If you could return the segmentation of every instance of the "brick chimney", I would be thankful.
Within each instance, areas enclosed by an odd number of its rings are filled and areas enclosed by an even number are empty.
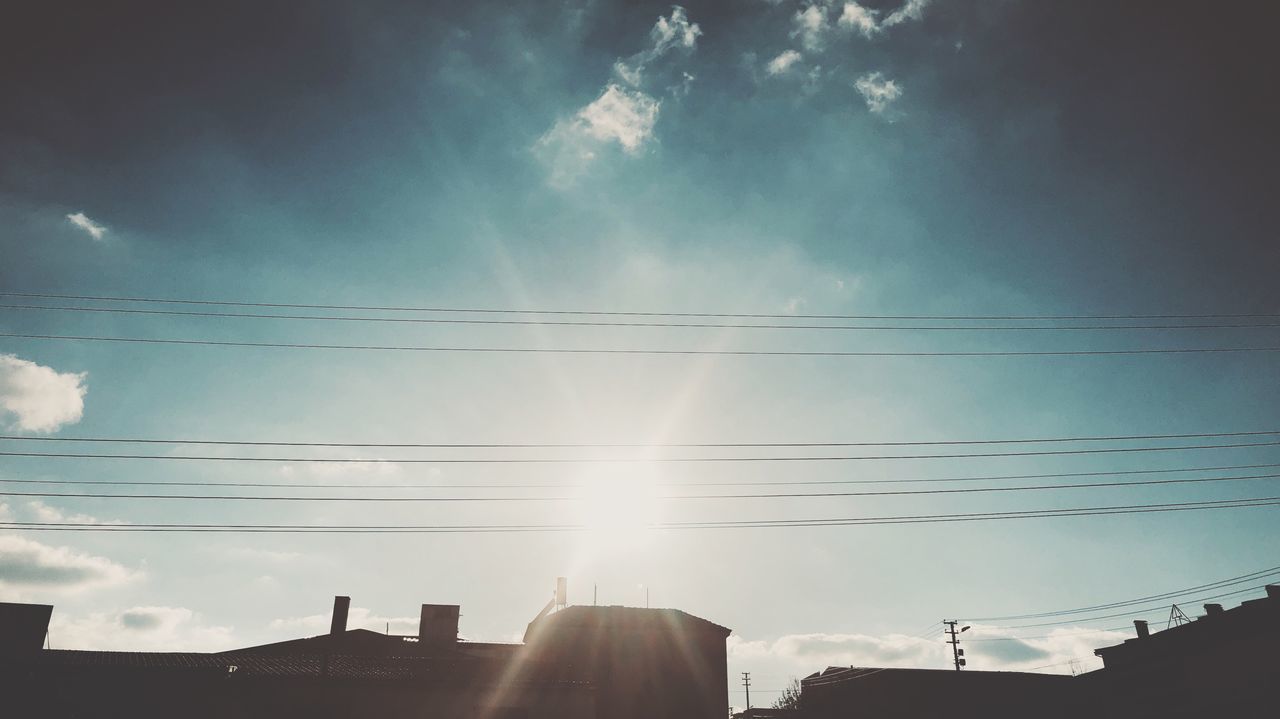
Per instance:
[[[350,604],[350,597],[346,596],[335,596],[330,632],[330,636],[337,636],[345,634]]]
[[[1143,639],[1149,637],[1150,633],[1149,634],[1148,622],[1144,620],[1134,620],[1134,624],[1135,630],[1139,639]]]
[[[1273,599],[1280,599],[1280,585],[1274,584],[1268,584],[1265,588],[1267,597]]]
[[[457,641],[460,605],[442,605],[422,604],[421,609],[419,631],[419,641],[421,646],[430,643],[438,644],[447,643],[451,644]]]
[[[1204,603],[1204,609],[1207,616],[1219,615],[1224,612],[1223,605],[1216,603]]]

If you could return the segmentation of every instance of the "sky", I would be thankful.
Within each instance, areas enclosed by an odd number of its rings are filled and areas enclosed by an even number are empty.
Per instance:
[[[821,315],[994,315],[1265,314],[1280,312],[1275,234],[1280,112],[1270,47],[1277,11],[1258,3],[1104,2],[740,2],[316,3],[44,3],[17,9],[0,36],[0,292],[362,306]],[[365,504],[2,496],[0,520],[87,523],[586,523],[588,532],[408,535],[168,534],[0,530],[0,599],[54,603],[50,642],[58,648],[219,649],[324,631],[333,594],[353,596],[352,625],[413,632],[420,602],[461,604],[464,637],[515,640],[563,575],[573,601],[673,606],[730,627],[730,677],[751,670],[759,697],[825,665],[947,666],[938,619],[1031,613],[1106,603],[1214,581],[1277,565],[1276,508],[891,526],[666,531],[638,529],[647,522],[928,514],[1276,496],[1274,480],[964,495],[668,501],[656,496],[688,482],[787,482],[1171,469],[1280,463],[1275,447],[1079,455],[825,462],[396,464],[385,459],[494,456],[493,452],[158,446],[155,453],[282,457],[299,461],[226,462],[0,457],[5,492],[86,492],[30,480],[435,484],[478,497],[478,484],[563,483],[586,486],[574,501]],[[1275,353],[903,357],[421,353],[109,343],[0,336],[0,419],[6,437],[138,437],[314,442],[583,443],[904,441],[1263,431],[1280,428]],[[945,352],[1275,346],[1276,328],[1013,332],[849,331],[334,322],[30,309],[29,305],[222,311],[236,308],[5,297],[0,332],[286,343],[731,350]],[[1072,634],[1127,624],[1125,617],[1043,630],[1043,639],[968,644],[971,669],[1094,669],[1093,648],[1127,634]],[[129,453],[140,447],[2,440],[4,451]],[[591,459],[637,458],[637,450],[592,450]],[[974,622],[974,639],[1017,633]],[[303,461],[326,456],[370,459],[354,466]],[[583,450],[538,450],[520,456],[583,457]]]

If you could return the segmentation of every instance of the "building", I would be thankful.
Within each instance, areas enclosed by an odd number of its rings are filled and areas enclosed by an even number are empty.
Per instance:
[[[974,718],[991,719],[1031,717],[1052,718],[1068,716],[1064,706],[1073,677],[1030,673],[882,668],[843,668],[828,668],[801,681],[801,716],[807,719],[830,719],[852,717],[883,719],[914,719],[920,717]]]
[[[458,605],[422,605],[418,635],[405,637],[346,627],[349,598],[337,596],[329,634],[215,653],[51,650],[42,648],[52,608],[46,605],[0,604],[0,700],[7,716],[183,717],[342,717],[365,716],[446,719],[587,719],[665,716],[719,719],[727,714],[725,628],[677,610],[549,605],[529,626],[523,644],[478,643],[458,640]]]
[[[1280,586],[1269,585],[1263,598],[1246,601],[1234,609],[1226,610],[1219,604],[1204,604],[1204,614],[1196,619],[1152,634],[1145,622],[1134,622],[1138,636],[1117,645],[1098,649],[1095,654],[1103,659],[1105,669],[1080,676],[1081,692],[1110,717],[1179,717],[1242,716],[1252,714],[1269,705],[1276,711],[1275,691],[1280,679]]]
[[[1280,685],[1280,586],[1269,585],[1264,598],[1247,601],[1230,611],[1217,604],[1206,604],[1201,617],[1153,634],[1145,622],[1135,622],[1138,637],[1096,651],[1105,668],[1076,676],[1002,672],[842,667],[831,667],[801,680],[800,708],[790,715],[800,719],[897,719],[928,717],[999,719],[1089,717],[1139,719],[1266,715],[1275,713],[1275,688]],[[754,711],[738,715],[743,718],[774,715]]]

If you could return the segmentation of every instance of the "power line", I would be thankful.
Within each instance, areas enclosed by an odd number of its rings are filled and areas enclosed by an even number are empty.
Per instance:
[[[411,442],[389,443],[333,441],[277,441],[137,438],[1,435],[0,440],[42,442],[205,445],[228,446],[383,448],[515,449],[554,448],[757,448],[920,446],[1063,443],[1241,437],[1280,435],[1280,430],[1257,430],[1252,431],[1130,435],[1104,435],[1003,439],[818,442],[712,442],[690,443],[668,442],[626,443],[436,443]]]
[[[55,453],[10,451],[0,451],[1,456],[52,458],[263,462],[289,463],[408,464],[580,464],[779,462],[950,459],[1080,455],[1233,449],[1280,446],[1280,441],[1126,448],[1083,449],[905,455],[821,456],[745,456],[605,458],[591,457],[550,457],[390,458],[346,458],[270,457],[199,455],[111,454],[81,452],[59,452]]]
[[[749,350],[590,348],[486,347],[333,344],[207,340],[201,339],[176,339],[11,333],[0,333],[0,337],[20,339],[57,340],[185,346],[207,346],[252,348],[449,353],[606,355],[685,356],[787,356],[810,357],[1047,357],[1262,353],[1280,352],[1280,346],[1265,347],[1185,348],[1151,348],[1104,350],[1046,350],[953,351],[856,351],[800,350]]]
[[[1064,625],[1105,620],[1146,614],[1161,609],[1167,609],[1167,605],[1145,607],[1141,609],[1125,612],[1066,620],[1014,625],[1010,625],[1006,628],[1014,629]],[[1226,597],[1265,588],[1264,584],[1213,595],[1200,597],[1186,601],[1198,602]]]
[[[1246,476],[1151,480],[1131,482],[1115,482],[1039,485],[1011,487],[992,487],[945,489],[804,493],[724,494],[689,494],[656,496],[654,500],[736,500],[902,496],[1108,488],[1192,483],[1231,482],[1280,478],[1280,474]],[[0,491],[0,496],[91,499],[202,500],[326,502],[363,502],[386,503],[443,502],[544,502],[591,500],[590,497],[567,495],[537,496],[451,496],[441,497],[367,496],[226,495],[81,493],[25,492]]]
[[[1043,618],[1057,616],[1107,610],[1156,600],[1169,599],[1203,590],[1219,588],[1249,581],[1262,577],[1280,573],[1280,565],[1242,575],[1192,587],[1121,601],[1062,610],[1026,614],[971,618],[969,621],[1004,621]]]
[[[210,306],[230,306],[266,308],[443,313],[511,314],[524,315],[570,315],[771,319],[912,320],[1081,320],[1172,319],[1259,318],[1280,318],[1280,313],[1134,314],[1018,315],[946,315],[910,314],[899,315],[797,314],[623,311],[507,309],[428,306],[398,306],[280,303],[140,297],[8,292],[0,292],[0,296],[48,299]]]
[[[1113,471],[921,478],[819,480],[658,482],[655,487],[856,485],[1003,481],[1025,479],[1142,475],[1245,469],[1260,469],[1280,467],[1280,463]],[[12,478],[0,478],[0,483],[58,485],[241,487],[274,488],[418,489],[449,489],[578,488],[589,486],[580,482],[512,483],[322,483],[163,481],[28,479]]]
[[[783,520],[735,520],[655,523],[646,528],[652,530],[741,529],[790,528],[989,521],[1056,517],[1122,515],[1163,512],[1227,509],[1280,505],[1280,496],[1227,500],[1051,509],[928,515],[911,515]],[[590,531],[589,526],[579,524],[539,525],[393,525],[183,524],[176,523],[108,524],[65,522],[7,522],[0,522],[0,529],[32,531],[157,532],[371,533],[509,533]]]
[[[742,329],[848,331],[971,331],[990,332],[1013,331],[1065,331],[1259,329],[1280,327],[1280,323],[1220,323],[1124,325],[985,325],[976,326],[910,325],[832,325],[757,323],[624,321],[610,320],[545,320],[452,318],[274,314],[270,313],[193,311],[102,307],[0,304],[0,309],[167,316],[310,321],[447,325],[549,326],[592,327],[667,328]]]

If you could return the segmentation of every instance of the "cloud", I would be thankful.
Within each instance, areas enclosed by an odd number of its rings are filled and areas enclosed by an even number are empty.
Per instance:
[[[416,634],[418,630],[419,617],[392,617],[376,614],[367,608],[353,607],[348,611],[347,629],[361,628],[380,632],[386,630],[389,622],[392,633],[407,634]],[[306,616],[285,618],[272,620],[269,625],[270,629],[295,634],[315,634],[327,632],[331,622],[331,614],[317,614]]]
[[[121,520],[104,520],[85,513],[66,512],[56,507],[50,506],[39,500],[32,500],[27,503],[27,512],[31,517],[33,521],[48,523],[102,524],[107,525],[121,525],[129,523]]]
[[[818,51],[823,48],[825,41],[824,37],[830,26],[828,21],[826,8],[820,5],[812,4],[796,12],[792,19],[794,28],[791,34],[791,38],[798,38],[805,49],[812,51]]]
[[[661,105],[660,101],[638,90],[629,90],[610,82],[598,98],[583,108],[572,118],[558,122],[537,142],[534,149],[552,170],[551,182],[554,186],[565,187],[582,175],[603,150],[615,143],[628,155],[636,156],[652,135]]]
[[[12,426],[24,431],[41,432],[52,432],[64,425],[80,421],[83,411],[83,398],[88,390],[83,383],[87,373],[63,373],[10,354],[0,354],[0,418],[11,415],[14,419]]]
[[[106,227],[94,221],[82,212],[75,212],[65,216],[68,221],[73,225],[89,234],[93,239],[98,241],[102,240],[107,231]]]
[[[77,618],[65,618],[55,612],[50,628],[50,640],[55,648],[65,649],[193,651],[218,651],[233,648],[236,644],[230,627],[206,624],[196,612],[182,607],[154,606],[137,606],[118,612],[100,612]]]
[[[931,0],[907,0],[900,8],[886,17],[881,26],[885,28],[895,26],[910,21],[917,21],[922,19],[925,8],[928,6]]]
[[[785,635],[771,641],[749,640],[731,634],[727,646],[730,666],[777,677],[803,677],[830,666],[842,666],[939,669],[950,667],[951,655],[940,633],[936,638],[895,634],[879,635],[827,633]],[[1010,638],[1006,630],[974,625],[962,643],[970,669],[993,671],[1042,671],[1050,673],[1069,673],[1075,670],[1096,668],[1100,663],[1092,653],[1095,648],[1117,643],[1127,636],[1121,632],[1101,632],[1084,628],[1062,628],[1045,635],[1021,639]],[[980,636],[984,641],[973,641]]]
[[[313,477],[328,478],[355,475],[391,477],[400,473],[400,466],[394,463],[383,460],[370,460],[357,462],[302,462],[286,464],[280,467],[279,472],[282,476],[291,477],[301,474]]]
[[[881,115],[885,115],[892,103],[902,96],[902,89],[895,81],[884,78],[883,74],[879,72],[864,74],[855,81],[855,88],[862,96],[871,112]]]
[[[639,86],[643,79],[644,71],[648,65],[673,49],[693,50],[696,46],[697,38],[703,34],[699,24],[690,22],[684,7],[674,6],[669,17],[659,16],[650,32],[650,46],[625,60],[615,61],[614,71],[624,82],[632,86]]]
[[[136,578],[139,574],[109,559],[76,551],[66,547],[55,547],[14,535],[0,535],[0,593],[7,595],[19,595],[31,590],[46,592],[70,593],[122,584]]]
[[[877,24],[875,12],[860,5],[856,2],[846,2],[837,21],[837,26],[844,29],[856,30],[864,36],[870,38],[881,29]]]
[[[597,98],[570,117],[558,120],[533,146],[532,151],[550,169],[552,186],[564,189],[586,172],[604,150],[616,144],[627,155],[636,156],[651,137],[661,108],[661,100],[642,90],[648,66],[674,49],[693,50],[703,30],[695,23],[691,23],[684,8],[675,5],[669,16],[660,16],[649,32],[649,46],[626,59],[616,60],[613,70],[620,82],[608,82]],[[693,78],[689,72],[682,72],[677,82],[666,89],[676,97],[688,94]]]
[[[778,55],[767,63],[766,70],[769,75],[779,75],[788,72],[802,57],[800,53],[793,49],[788,49]]]

